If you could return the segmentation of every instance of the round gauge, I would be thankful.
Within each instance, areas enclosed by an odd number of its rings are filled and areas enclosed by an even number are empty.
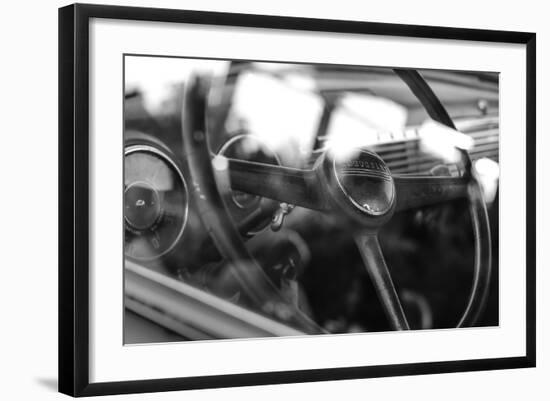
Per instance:
[[[217,154],[231,158],[276,165],[280,165],[280,161],[276,154],[272,151],[257,138],[255,136],[247,134],[241,134],[233,137],[226,142],[221,148]],[[232,191],[232,200],[235,205],[242,209],[251,208],[257,206],[261,198],[257,196],[238,191]]]
[[[124,163],[124,214],[125,236],[125,255],[138,260],[152,260],[165,254],[173,248],[183,233],[187,219],[188,207],[188,195],[185,181],[180,170],[170,157],[155,147],[147,145],[137,145],[126,148]]]
[[[269,164],[277,165],[281,164],[277,154],[270,149],[258,138],[249,134],[241,134],[233,137],[226,142],[219,150],[217,154],[230,158]],[[255,212],[260,207],[261,197],[239,191],[230,190],[229,196],[225,196],[226,200],[226,204],[234,220],[239,221],[244,219]],[[272,221],[270,216],[259,223],[249,234],[254,234],[265,228]]]

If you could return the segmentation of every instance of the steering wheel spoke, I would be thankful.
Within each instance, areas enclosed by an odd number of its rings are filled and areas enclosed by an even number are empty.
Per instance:
[[[236,159],[228,159],[228,164],[230,184],[232,189],[264,197],[315,210],[326,211],[331,209],[321,187],[315,170],[304,170]]]
[[[426,176],[403,176],[393,175],[396,192],[396,211],[407,210],[440,203],[461,198],[466,198],[468,195],[468,179],[464,177]]]
[[[364,263],[375,288],[380,301],[389,320],[394,330],[410,330],[409,325],[396,290],[384,257],[376,234],[368,232],[362,232],[355,235],[355,241],[361,254]]]

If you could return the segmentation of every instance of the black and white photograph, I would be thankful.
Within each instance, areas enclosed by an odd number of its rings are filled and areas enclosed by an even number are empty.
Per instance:
[[[333,335],[410,330],[461,330],[473,327],[498,327],[500,323],[499,266],[500,72],[313,63],[267,62],[259,60],[166,57],[161,55],[125,54],[123,58],[123,179],[118,196],[123,196],[124,266],[114,267],[124,270],[124,297],[123,338],[126,345],[174,342],[316,335]]]
[[[59,196],[58,351],[59,391],[72,397],[152,392],[247,387],[343,381],[344,393],[351,391],[353,379],[385,380],[407,388],[415,376],[464,372],[480,383],[477,373],[536,367],[536,233],[535,176],[536,44],[534,32],[468,28],[463,24],[435,25],[319,18],[176,9],[76,4],[59,9]],[[442,378],[411,391],[422,395],[426,389],[442,395],[449,387]],[[381,386],[374,398],[387,394]]]

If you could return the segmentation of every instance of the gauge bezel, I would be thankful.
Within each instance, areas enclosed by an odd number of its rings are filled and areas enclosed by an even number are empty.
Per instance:
[[[124,252],[124,256],[134,260],[143,261],[153,261],[163,257],[172,251],[181,239],[187,224],[189,211],[189,193],[186,181],[181,169],[175,161],[166,153],[154,146],[146,144],[133,144],[125,147],[124,154],[124,159],[131,154],[140,152],[152,154],[164,161],[174,170],[183,184],[186,200],[184,209],[182,226],[176,237],[167,249],[160,253],[152,257],[137,257],[129,255]],[[126,172],[125,160],[123,171],[124,177]],[[124,216],[124,200],[123,202],[123,218]],[[126,227],[124,227],[124,236],[126,231]],[[124,190],[124,182],[123,184],[123,192]]]
[[[251,133],[241,133],[233,136],[226,140],[220,147],[215,155],[225,156],[225,152],[233,145],[242,140],[251,139],[256,141],[267,150],[272,153],[272,155],[279,166],[283,166],[281,160],[278,154],[260,137]],[[249,206],[243,205],[237,200],[233,190],[231,190],[230,200],[240,211],[245,211],[248,209],[252,209],[255,205]],[[255,230],[249,230],[246,234],[249,236],[254,236],[263,232],[270,226],[269,220],[266,224]],[[258,202],[255,206],[257,208],[259,207],[262,197],[258,196],[254,196],[257,198]]]
[[[275,151],[269,146],[259,137],[253,134],[246,133],[242,134],[238,134],[232,137],[225,141],[218,151],[216,155],[224,156],[230,147],[235,144],[239,141],[249,138],[256,141],[267,149],[271,152],[278,165],[281,166],[281,161],[279,157]],[[235,194],[231,194],[231,199],[236,206],[241,209],[245,210],[251,207],[242,204],[237,200]],[[258,199],[262,198],[259,196],[254,196]]]

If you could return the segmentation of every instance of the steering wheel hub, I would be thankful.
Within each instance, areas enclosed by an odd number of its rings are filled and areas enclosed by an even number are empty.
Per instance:
[[[371,151],[365,149],[361,149],[352,157],[343,161],[333,161],[336,180],[339,188],[352,205],[365,214],[373,216],[379,216],[387,213],[391,210],[395,196],[395,191],[392,177],[388,168],[381,158]]]
[[[365,148],[357,148],[343,157],[339,154],[337,158],[328,152],[324,154],[322,173],[322,180],[337,208],[345,215],[349,217],[351,222],[360,226],[376,230],[391,218],[396,204],[396,191],[394,182],[389,169],[383,160],[374,152]]]

